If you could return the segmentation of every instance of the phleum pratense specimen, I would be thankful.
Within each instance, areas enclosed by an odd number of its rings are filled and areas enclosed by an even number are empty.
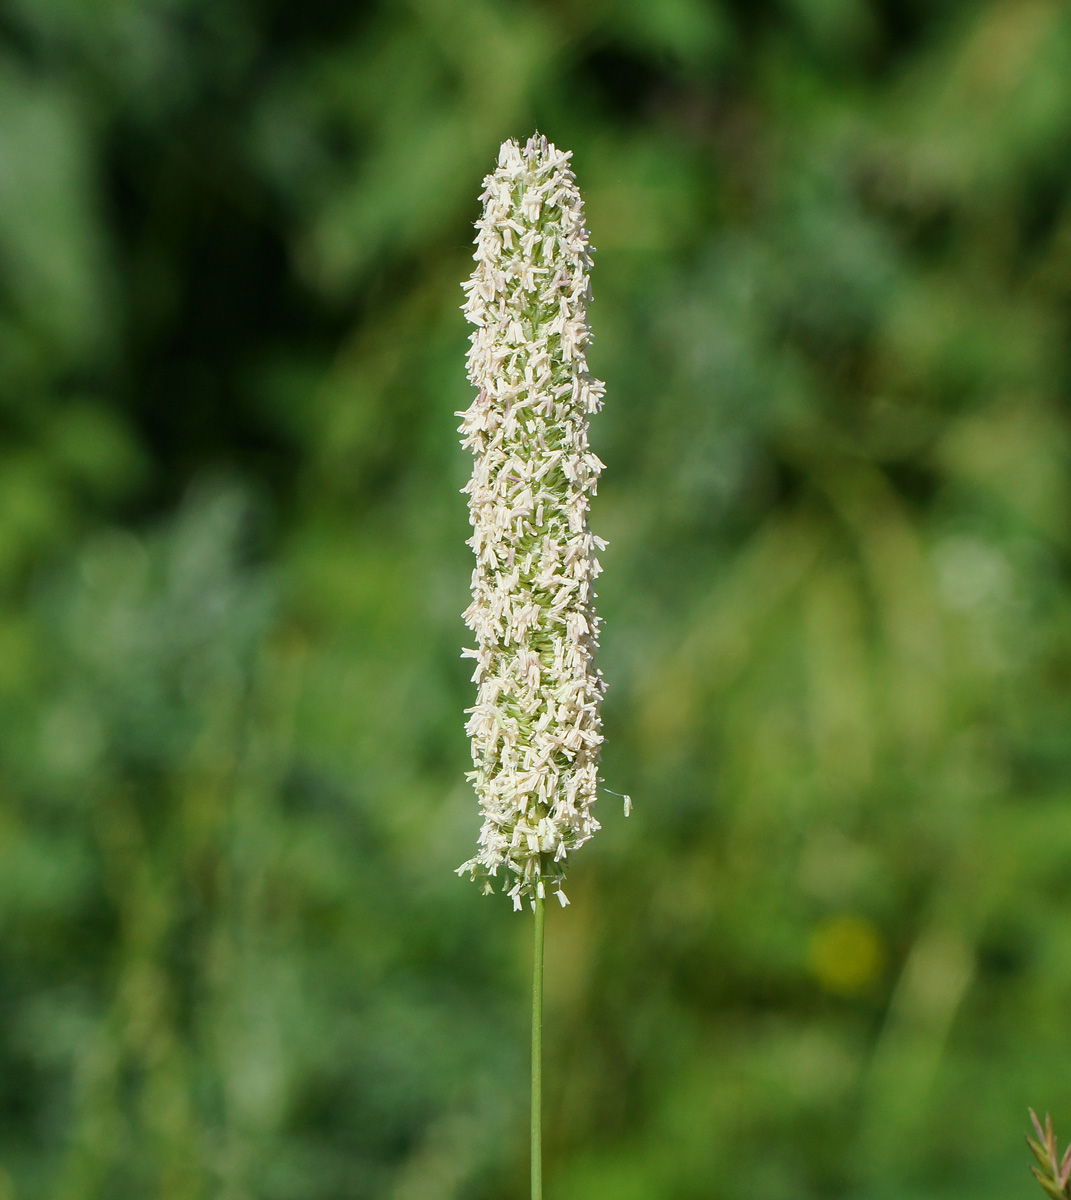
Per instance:
[[[467,490],[476,562],[466,623],[476,635],[476,648],[463,652],[476,660],[477,699],[468,722],[474,767],[470,773],[484,816],[477,855],[458,870],[483,877],[486,892],[500,871],[517,910],[525,899],[542,899],[550,887],[563,905],[564,860],[600,827],[593,814],[601,734],[599,704],[605,686],[594,664],[598,625],[591,586],[600,569],[593,551],[606,545],[588,529],[588,507],[603,465],[588,446],[588,417],[600,409],[604,388],[587,370],[590,249],[580,196],[567,154],[536,134],[522,149],[512,140],[501,145],[497,169],[486,177],[471,277],[463,312],[474,326],[467,374],[478,392],[459,429],[476,462]]]
[[[534,911],[531,1107],[531,1197],[542,1198],[541,1108],[544,909],[548,887],[565,906],[563,883],[566,858],[600,827],[593,814],[601,737],[599,708],[605,685],[594,663],[599,623],[593,608],[593,583],[600,570],[594,552],[606,545],[588,529],[588,508],[603,465],[588,447],[588,418],[601,407],[604,388],[587,370],[590,249],[580,196],[566,154],[537,134],[522,148],[512,140],[501,145],[497,169],[487,176],[464,312],[475,328],[468,358],[468,377],[478,391],[459,429],[476,462],[467,491],[476,563],[465,621],[476,636],[474,681],[479,691],[468,722],[474,768],[470,773],[484,817],[476,856],[457,870],[481,878],[488,893],[500,871],[516,910],[528,899]]]

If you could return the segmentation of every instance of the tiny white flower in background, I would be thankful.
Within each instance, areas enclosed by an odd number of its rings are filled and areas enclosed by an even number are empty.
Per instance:
[[[600,828],[593,814],[601,733],[599,706],[605,684],[594,664],[598,626],[592,584],[600,569],[593,552],[606,546],[587,527],[588,504],[603,465],[588,447],[588,417],[601,407],[604,385],[587,374],[590,249],[582,205],[567,154],[537,134],[522,149],[512,139],[501,146],[497,169],[486,177],[473,275],[466,285],[465,315],[474,326],[467,374],[478,392],[460,427],[463,443],[475,456],[473,476],[467,487],[476,563],[465,621],[476,637],[474,680],[479,692],[465,731],[472,737],[473,781],[484,816],[477,855],[457,870],[485,878],[485,892],[501,870],[515,907],[552,889],[564,906],[562,887],[566,856]]]

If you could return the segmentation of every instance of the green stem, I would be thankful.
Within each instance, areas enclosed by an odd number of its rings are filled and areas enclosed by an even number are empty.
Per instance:
[[[542,1200],[542,1135],[541,1128],[542,1106],[542,1034],[544,935],[544,899],[540,897],[535,900],[533,975],[532,980],[532,1052],[531,1075],[531,1200]]]

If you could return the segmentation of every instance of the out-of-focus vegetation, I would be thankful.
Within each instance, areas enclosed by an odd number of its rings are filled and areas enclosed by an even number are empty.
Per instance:
[[[463,782],[468,674],[458,656],[470,566],[454,413],[468,404],[460,300],[480,182],[503,138],[540,130],[573,151],[597,252],[592,366],[610,389],[594,442],[608,466],[593,523],[610,541],[602,590],[608,785],[636,797],[630,823],[608,796],[602,834],[578,857],[548,945],[548,1189],[555,1200],[967,1200],[1031,1195],[1022,1137],[1026,1107],[1071,1110],[1071,12],[1061,0],[443,0],[349,5],[333,0],[5,0],[0,16],[0,1192],[1,1200],[512,1200],[523,1192],[527,923],[450,873],[472,851],[478,812]]]

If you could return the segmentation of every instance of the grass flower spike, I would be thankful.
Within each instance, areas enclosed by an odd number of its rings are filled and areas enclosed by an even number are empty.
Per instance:
[[[598,625],[591,586],[600,569],[593,551],[606,545],[588,529],[588,508],[602,465],[588,446],[588,417],[600,408],[604,387],[587,372],[590,246],[569,155],[537,134],[521,149],[514,140],[502,144],[496,171],[486,177],[475,251],[476,268],[466,287],[465,315],[477,327],[471,338],[467,374],[478,392],[459,429],[476,460],[467,488],[476,562],[466,623],[476,636],[474,675],[479,692],[468,723],[474,766],[470,773],[484,816],[477,855],[458,871],[484,878],[486,891],[501,871],[516,908],[553,890],[562,904],[565,858],[600,828],[593,814],[601,733],[599,706],[604,684],[594,664]]]

